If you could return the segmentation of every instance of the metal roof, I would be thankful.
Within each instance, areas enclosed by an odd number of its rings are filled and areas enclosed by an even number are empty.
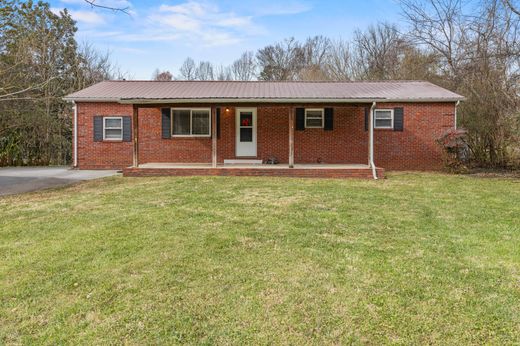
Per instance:
[[[463,100],[464,97],[426,81],[371,81],[349,82],[301,82],[225,81],[104,81],[66,96],[65,100],[76,101],[134,103],[189,102],[325,102],[369,102],[373,101],[432,102],[448,102]]]

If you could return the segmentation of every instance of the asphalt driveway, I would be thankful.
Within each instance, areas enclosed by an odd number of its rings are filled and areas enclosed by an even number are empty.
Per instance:
[[[110,176],[117,174],[117,171],[109,170],[72,170],[68,167],[8,167],[6,168],[0,168],[0,196],[3,195],[15,194],[44,189],[63,186],[86,180],[90,180]]]

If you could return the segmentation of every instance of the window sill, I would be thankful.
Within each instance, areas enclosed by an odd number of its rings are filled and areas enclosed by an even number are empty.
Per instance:
[[[101,142],[108,143],[120,143],[124,141],[121,139],[113,140],[107,139],[105,139]]]
[[[392,128],[374,128],[374,131],[394,131],[394,129]]]
[[[211,135],[174,135],[170,137],[173,139],[211,139]]]

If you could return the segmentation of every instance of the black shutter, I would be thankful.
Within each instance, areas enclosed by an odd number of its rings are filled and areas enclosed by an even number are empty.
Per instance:
[[[96,142],[103,141],[103,117],[101,116],[94,116],[93,121],[93,133],[94,141]]]
[[[333,108],[325,108],[324,111],[324,130],[328,131],[332,131],[333,129]]]
[[[171,109],[169,108],[163,108],[161,109],[162,117],[162,138],[164,139],[168,139],[172,137],[171,124]]]
[[[303,131],[305,128],[305,109],[303,108],[296,108],[295,111],[296,113],[295,126],[296,124],[295,129],[298,131]]]
[[[131,118],[130,116],[124,116],[122,117],[123,121],[123,129],[122,140],[125,142],[130,142],[132,137]]]
[[[220,138],[221,128],[221,119],[220,121],[221,113],[221,109],[220,107],[216,109],[216,120],[217,136],[218,140]]]
[[[369,115],[370,109],[367,107],[365,107],[365,116],[364,114],[365,118],[364,121],[365,131],[368,131],[369,123],[369,117],[370,119]]]
[[[394,108],[394,131],[403,131],[404,127],[404,109],[402,108]]]

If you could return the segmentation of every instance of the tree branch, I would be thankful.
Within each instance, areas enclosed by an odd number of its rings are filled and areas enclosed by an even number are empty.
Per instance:
[[[57,77],[52,77],[46,81],[37,85],[30,86],[24,89],[14,92],[1,95],[0,96],[0,100],[4,100],[9,97],[10,97],[27,92],[32,90],[39,89],[43,87],[49,83],[51,81]]]
[[[94,3],[97,1],[95,0],[83,0],[87,3],[92,7],[95,7],[104,9],[111,10],[115,12],[120,12],[130,15],[128,11],[129,9],[129,7],[120,8],[101,5]]]
[[[515,7],[510,0],[503,0],[504,4],[508,7],[509,7],[511,11],[519,16],[520,16],[520,10]]]

